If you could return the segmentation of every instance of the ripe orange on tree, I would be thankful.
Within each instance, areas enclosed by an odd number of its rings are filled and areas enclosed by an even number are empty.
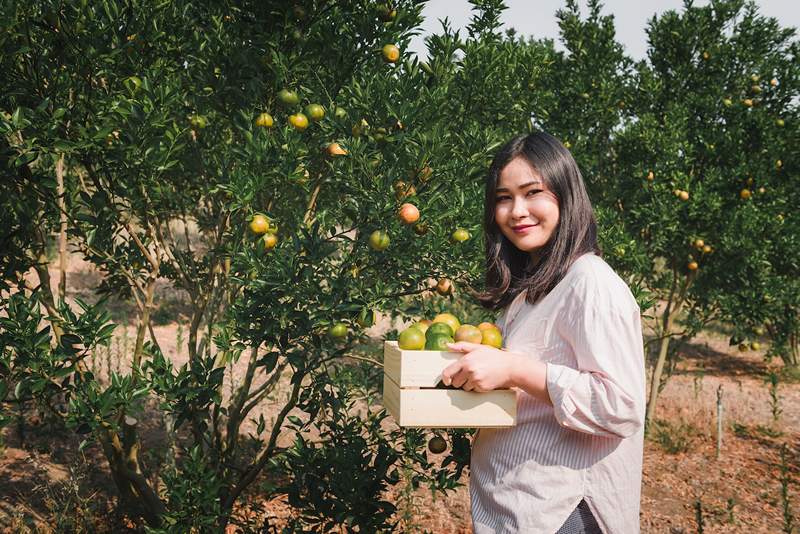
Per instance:
[[[699,268],[699,264],[695,261],[689,261],[687,264],[687,266],[688,270],[693,271],[695,271]]]
[[[264,215],[259,213],[255,214],[250,222],[249,227],[252,232],[259,235],[266,233],[270,227],[270,223],[269,219]]]
[[[394,44],[386,44],[382,49],[383,59],[388,63],[393,63],[399,60],[400,55],[400,51],[398,47]]]
[[[398,216],[404,224],[412,224],[418,220],[420,216],[419,211],[417,207],[410,203],[403,203],[398,211]]]
[[[750,190],[746,188],[741,190],[739,195],[742,200],[746,200],[750,198],[752,194]]]
[[[451,281],[447,278],[439,279],[435,287],[436,290],[440,295],[445,296],[452,294],[453,290],[453,285]]]
[[[256,121],[256,125],[260,127],[268,128],[272,128],[274,124],[273,117],[269,113],[263,112],[257,117]]]
[[[293,127],[299,131],[303,131],[308,128],[309,123],[308,118],[302,113],[297,113],[289,116],[289,122]]]
[[[262,239],[264,244],[264,246],[267,250],[271,250],[273,248],[277,245],[277,236],[273,233],[269,232],[264,235]]]
[[[327,154],[332,157],[347,155],[348,153],[338,142],[333,142],[327,145],[326,150]]]

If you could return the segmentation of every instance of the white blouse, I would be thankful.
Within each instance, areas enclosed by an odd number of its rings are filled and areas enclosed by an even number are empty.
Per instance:
[[[555,533],[579,503],[584,498],[604,533],[638,534],[642,467],[645,402],[644,360],[640,310],[627,285],[602,258],[587,253],[575,261],[559,284],[535,305],[529,305],[521,295],[505,309],[498,320],[508,350],[546,362],[547,385],[552,407],[519,390],[517,427],[502,429],[481,429],[473,442],[470,470],[470,492],[474,533]]]

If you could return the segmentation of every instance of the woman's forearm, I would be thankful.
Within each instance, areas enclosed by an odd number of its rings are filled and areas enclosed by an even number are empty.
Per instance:
[[[529,357],[518,355],[517,363],[513,366],[511,374],[511,381],[513,386],[521,389],[530,395],[548,404],[553,405],[547,388],[547,368],[546,364]]]

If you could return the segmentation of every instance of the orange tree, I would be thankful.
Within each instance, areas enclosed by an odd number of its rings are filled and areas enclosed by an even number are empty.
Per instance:
[[[480,175],[498,142],[528,123],[515,110],[496,105],[476,120],[461,104],[468,97],[482,108],[502,89],[518,95],[540,75],[536,60],[548,54],[547,47],[529,48],[515,59],[515,45],[495,34],[500,2],[481,2],[466,40],[448,31],[429,41],[431,59],[422,65],[404,53],[410,33],[420,22],[418,2],[376,3],[366,10],[361,2],[187,2],[130,4],[116,1],[63,3],[45,1],[3,7],[1,112],[3,181],[10,193],[2,198],[3,284],[0,377],[0,406],[23,408],[33,402],[102,450],[122,501],[155,528],[167,531],[224,528],[255,482],[268,472],[267,497],[284,493],[295,510],[293,528],[327,529],[339,524],[370,531],[388,528],[395,522],[395,506],[382,497],[406,472],[413,487],[452,488],[467,461],[468,443],[464,433],[453,433],[451,453],[442,464],[431,464],[424,451],[424,431],[381,430],[385,414],[370,405],[380,381],[370,357],[354,353],[376,310],[407,317],[427,306],[428,280],[448,276],[469,284],[480,270]],[[98,293],[131,299],[137,311],[130,368],[101,380],[88,363],[96,346],[108,342],[114,327],[102,303],[65,303],[65,290],[50,288],[45,250],[59,233],[59,258],[66,259],[66,241],[105,275]],[[158,280],[167,280],[188,299],[188,363],[178,368],[162,352],[152,327]],[[154,451],[156,468],[143,466],[139,428],[147,398],[159,399],[167,434],[177,438],[167,451]],[[412,229],[395,217],[402,201],[415,202],[423,217]],[[460,226],[474,237],[456,245],[450,236]],[[232,382],[225,369],[239,363],[244,375]],[[273,402],[274,418],[254,415],[267,402]],[[474,91],[472,75],[487,82]],[[20,276],[32,266],[40,276]]]
[[[797,43],[791,31],[781,29],[776,20],[760,16],[755,6],[729,0],[704,7],[686,6],[682,13],[668,12],[650,21],[648,59],[637,64],[635,95],[631,102],[631,116],[616,134],[612,145],[618,170],[610,193],[618,198],[619,221],[636,240],[632,245],[652,261],[634,273],[661,303],[652,319],[655,335],[648,420],[652,420],[670,352],[670,340],[677,336],[689,339],[713,320],[729,320],[735,328],[734,338],[750,338],[757,322],[771,317],[776,328],[796,328],[797,226],[787,208],[797,200],[796,170],[784,166],[792,157],[790,132],[796,132],[798,82]]]

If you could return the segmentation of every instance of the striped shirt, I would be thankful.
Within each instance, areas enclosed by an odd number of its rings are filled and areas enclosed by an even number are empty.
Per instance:
[[[627,285],[604,260],[593,254],[585,254],[575,261],[559,284],[534,305],[526,303],[521,293],[503,312],[498,321],[504,335],[506,349],[547,363],[546,381],[552,407],[519,390],[517,427],[502,429],[480,429],[473,443],[470,471],[470,492],[474,533],[555,533],[583,498],[604,533],[638,534],[642,469],[645,399],[644,357],[640,310]]]

